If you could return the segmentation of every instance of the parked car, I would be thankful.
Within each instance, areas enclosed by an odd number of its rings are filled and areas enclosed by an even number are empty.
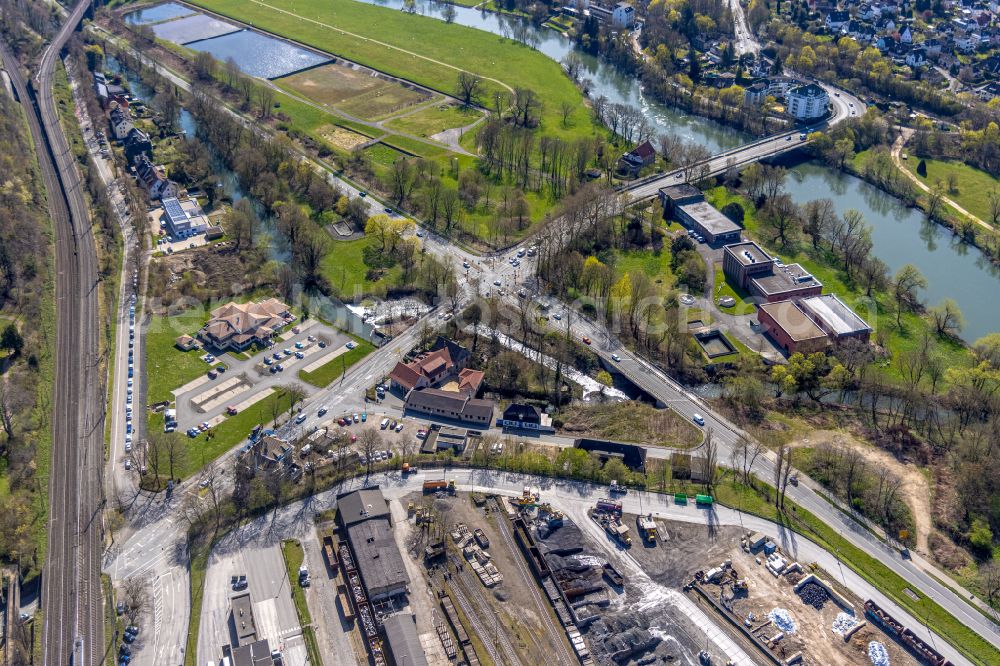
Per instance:
[[[294,355],[295,355],[296,358],[300,359],[304,359],[304,353],[300,351],[296,351]]]
[[[272,365],[273,361],[270,357],[265,357],[263,361],[263,363],[267,366],[268,366]]]
[[[213,380],[217,378],[218,377],[218,373],[214,370],[210,370],[207,374],[208,374],[208,378]]]
[[[357,346],[355,342],[353,341],[349,341],[345,345],[348,350],[352,350],[353,349]]]
[[[400,432],[404,429],[404,424],[400,423],[398,423],[394,428],[395,432],[399,433]]]
[[[416,434],[417,438],[422,440],[426,438],[427,436],[427,431],[424,429],[420,429]]]
[[[353,422],[355,423],[359,423],[360,419],[359,414],[357,413],[353,413],[352,418]]]
[[[589,337],[585,336],[582,338],[582,342],[587,345],[591,345],[592,343],[591,339]]]
[[[318,343],[318,347],[322,349],[322,348],[326,348],[327,344],[325,342],[321,341],[319,342]]]

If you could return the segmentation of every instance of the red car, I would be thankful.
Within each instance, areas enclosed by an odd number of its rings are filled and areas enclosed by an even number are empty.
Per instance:
[[[588,337],[584,336],[582,339],[583,343],[589,345],[591,344],[591,339]]]

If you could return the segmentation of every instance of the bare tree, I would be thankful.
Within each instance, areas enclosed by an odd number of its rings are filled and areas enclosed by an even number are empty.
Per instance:
[[[778,445],[776,460],[774,481],[775,493],[775,506],[780,507],[781,501],[780,492],[783,468],[785,457],[785,452],[786,446],[784,442],[779,442]]]
[[[713,428],[708,428],[706,434],[703,445],[704,454],[704,482],[707,488],[711,489],[716,483],[718,471],[718,449],[717,444],[714,439],[714,432]]]
[[[468,107],[478,103],[479,95],[481,91],[483,82],[481,77],[473,73],[465,71],[461,71],[458,76],[457,85],[457,94],[464,106]]]
[[[140,575],[134,575],[123,580],[120,600],[124,602],[126,608],[124,614],[130,625],[136,624],[136,620],[147,608],[151,600],[150,591],[150,582],[147,577]]]
[[[789,482],[793,464],[792,462],[793,448],[788,446],[785,450],[785,454],[786,458],[781,479],[780,492],[780,505],[783,510],[784,504],[787,486]]]
[[[750,438],[741,434],[738,439],[736,444],[733,448],[732,457],[732,466],[734,470],[741,470],[742,482],[749,487],[752,469],[757,459],[767,448],[758,440]]]
[[[383,440],[379,431],[370,427],[363,430],[358,440],[362,452],[365,457],[366,472],[366,476],[370,476],[373,463],[374,453],[383,448]]]

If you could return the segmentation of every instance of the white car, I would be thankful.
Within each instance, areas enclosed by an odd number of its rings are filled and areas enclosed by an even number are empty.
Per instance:
[[[501,282],[500,280],[495,280],[493,283],[495,286],[500,287],[502,283]]]
[[[617,354],[612,354],[611,356],[612,360],[616,362],[620,362],[621,360],[620,356]]]
[[[695,423],[701,426],[705,426],[705,421],[703,416],[697,413],[695,413],[692,418]]]

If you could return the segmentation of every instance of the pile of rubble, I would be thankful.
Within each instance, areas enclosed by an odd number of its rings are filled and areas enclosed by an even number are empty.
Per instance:
[[[813,607],[819,611],[830,597],[827,590],[819,584],[810,582],[799,588],[798,593],[804,603]]]
[[[647,629],[639,625],[636,615],[629,613],[617,613],[602,616],[592,624],[588,631],[588,638],[591,642],[591,653],[599,663],[625,664],[634,657],[654,650],[661,640]]]

